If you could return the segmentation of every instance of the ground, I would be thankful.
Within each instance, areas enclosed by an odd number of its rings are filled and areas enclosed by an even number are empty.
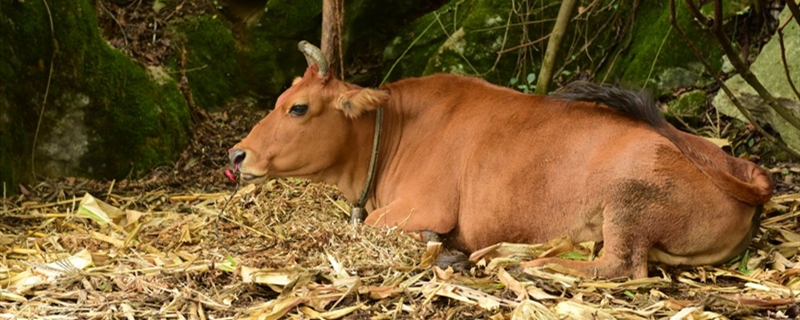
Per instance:
[[[540,245],[503,245],[488,251],[466,275],[429,265],[439,247],[420,243],[397,231],[348,224],[345,203],[335,188],[293,179],[273,180],[261,185],[242,186],[229,201],[235,185],[224,177],[226,150],[242,137],[265,113],[237,104],[214,114],[197,130],[193,142],[174,165],[160,168],[139,181],[101,182],[77,179],[50,180],[28,187],[22,195],[3,199],[0,220],[0,319],[22,318],[77,319],[108,317],[216,319],[225,318],[461,319],[584,318],[652,318],[703,319],[718,315],[734,318],[793,318],[800,315],[800,306],[796,299],[800,284],[799,232],[798,223],[800,197],[793,179],[800,169],[791,165],[771,165],[782,191],[767,207],[762,228],[746,255],[722,266],[684,267],[651,266],[649,278],[631,281],[580,279],[560,270],[517,270],[518,261],[546,254],[561,253],[574,258],[587,258],[591,251],[562,238]]]

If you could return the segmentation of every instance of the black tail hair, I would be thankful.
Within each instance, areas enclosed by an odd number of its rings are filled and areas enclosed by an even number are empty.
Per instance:
[[[631,91],[609,86],[602,86],[586,81],[576,81],[567,85],[560,91],[552,95],[554,97],[574,101],[582,101],[599,103],[619,112],[628,117],[646,122],[652,127],[660,129],[667,125],[666,119],[662,116],[654,100],[648,92],[638,94]]]

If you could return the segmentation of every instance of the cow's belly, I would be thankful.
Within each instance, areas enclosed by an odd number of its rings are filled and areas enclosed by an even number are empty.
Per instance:
[[[480,206],[474,209],[467,209],[460,212],[457,227],[445,237],[448,246],[467,252],[473,252],[500,242],[519,243],[543,243],[558,237],[567,236],[575,243],[587,241],[602,241],[603,236],[602,231],[603,218],[602,209],[598,206],[583,208],[575,205],[565,204],[561,209],[553,209],[549,206],[541,206],[542,202],[531,201],[515,205],[503,206],[499,204],[491,207]]]

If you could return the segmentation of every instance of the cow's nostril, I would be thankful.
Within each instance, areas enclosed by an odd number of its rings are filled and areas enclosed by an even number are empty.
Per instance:
[[[244,160],[246,156],[246,152],[242,150],[234,149],[236,150],[231,150],[229,153],[229,157],[231,162],[233,165],[237,165],[244,161]]]

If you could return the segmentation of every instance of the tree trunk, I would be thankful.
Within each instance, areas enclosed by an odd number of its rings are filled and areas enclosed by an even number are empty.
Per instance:
[[[343,77],[342,44],[342,27],[344,12],[343,0],[323,0],[322,19],[321,42],[320,47],[328,62],[330,67],[330,71],[334,76]]]
[[[556,22],[551,33],[540,73],[538,78],[538,82],[535,91],[536,94],[547,94],[553,71],[555,68],[554,63],[555,65],[556,58],[561,41],[569,23],[576,0],[564,0],[561,5]]]

